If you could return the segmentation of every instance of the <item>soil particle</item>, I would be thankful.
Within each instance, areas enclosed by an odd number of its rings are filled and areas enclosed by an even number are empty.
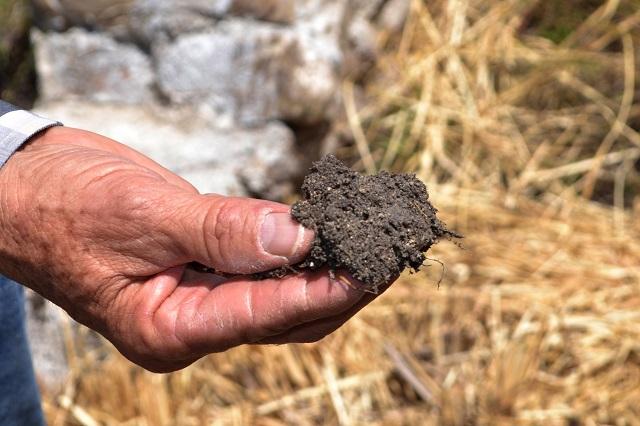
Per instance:
[[[333,156],[328,156],[313,165],[302,186],[303,198],[292,207],[292,216],[304,226],[315,231],[316,237],[309,256],[294,269],[317,269],[328,266],[331,271],[344,270],[366,286],[365,290],[377,292],[378,288],[395,279],[406,267],[418,272],[425,260],[425,252],[442,238],[457,238],[461,236],[449,230],[436,216],[437,210],[431,205],[426,186],[413,175],[384,172],[372,176],[362,175],[350,169]]]

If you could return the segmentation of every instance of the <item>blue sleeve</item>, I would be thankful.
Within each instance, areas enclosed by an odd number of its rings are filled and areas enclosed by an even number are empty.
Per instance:
[[[10,104],[0,100],[0,167],[2,167],[11,156],[26,142],[35,135],[50,127],[61,125],[59,122],[47,119],[30,112],[19,109]]]
[[[10,104],[1,100],[0,101],[0,116],[12,111],[17,110],[17,108]]]

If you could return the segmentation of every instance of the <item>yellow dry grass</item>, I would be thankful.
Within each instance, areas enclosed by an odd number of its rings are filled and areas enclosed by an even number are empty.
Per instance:
[[[429,255],[446,263],[447,271],[439,288],[440,266],[435,262],[423,273],[405,276],[386,294],[334,335],[319,344],[272,347],[244,347],[212,356],[183,371],[162,376],[144,372],[111,353],[75,350],[72,379],[61,393],[44,397],[50,425],[278,425],[282,424],[497,425],[640,425],[640,226],[636,220],[637,161],[640,155],[638,84],[640,5],[637,0],[600,1],[570,36],[557,44],[525,30],[538,1],[508,0],[416,0],[401,40],[387,40],[390,53],[382,58],[362,103],[352,85],[345,83],[345,104],[361,167],[372,171],[380,167],[417,172],[429,185],[432,197],[446,223],[466,236],[462,248],[443,242]]]

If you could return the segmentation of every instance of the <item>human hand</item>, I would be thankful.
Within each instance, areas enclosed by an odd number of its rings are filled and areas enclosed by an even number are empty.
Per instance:
[[[317,341],[337,328],[374,298],[351,285],[330,278],[327,272],[303,273],[278,280],[255,281],[244,276],[301,261],[309,250],[313,234],[290,219],[288,206],[265,201],[199,194],[190,184],[139,153],[102,136],[74,129],[55,127],[41,134],[13,156],[0,171],[0,273],[24,284],[65,309],[73,318],[106,336],[128,359],[152,371],[165,372],[181,369],[205,355],[248,343],[285,343]],[[185,268],[192,261],[224,273],[240,275],[230,279],[196,273]]]

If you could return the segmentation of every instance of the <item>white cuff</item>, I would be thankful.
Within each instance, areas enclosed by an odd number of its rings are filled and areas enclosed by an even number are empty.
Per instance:
[[[0,167],[2,167],[13,153],[19,149],[22,145],[35,135],[50,127],[61,125],[59,122],[47,119],[30,112],[22,110],[12,111],[0,116]]]

